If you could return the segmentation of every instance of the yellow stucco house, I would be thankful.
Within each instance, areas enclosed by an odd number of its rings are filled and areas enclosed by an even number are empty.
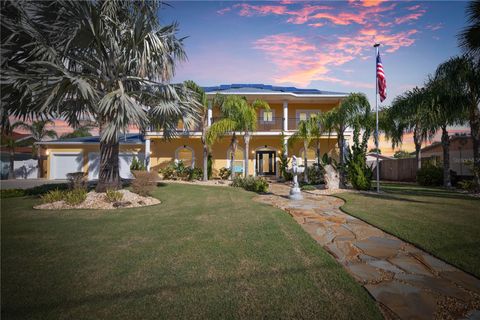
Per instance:
[[[248,158],[250,175],[278,177],[279,171],[278,164],[281,147],[297,128],[298,122],[318,113],[322,113],[336,107],[349,94],[323,91],[315,89],[304,89],[256,84],[236,84],[204,87],[209,101],[217,94],[245,96],[249,101],[260,99],[267,101],[271,107],[269,111],[259,110],[257,131],[252,134]],[[129,166],[134,156],[146,161],[148,169],[157,171],[176,160],[181,160],[187,165],[203,168],[201,131],[187,131],[179,129],[177,137],[168,141],[163,138],[163,132],[148,131],[144,136],[137,134],[128,134],[120,139],[120,174],[122,178],[131,178]],[[98,179],[99,159],[99,137],[88,137],[44,142],[42,144],[46,158],[44,162],[44,176],[48,179],[64,179],[67,172],[86,171],[90,180]],[[212,146],[212,155],[214,176],[223,167],[230,167],[230,136],[227,135]],[[338,159],[338,152],[335,133],[329,135],[325,134],[321,141],[321,152]],[[244,142],[239,132],[239,144],[235,157],[234,167],[236,171],[244,171]],[[299,143],[287,149],[288,157],[295,155],[300,158],[303,153],[303,145]],[[209,125],[221,116],[220,110],[213,108],[210,102],[208,111],[208,121]],[[307,151],[309,161],[315,162],[315,152],[313,148]],[[285,138],[280,137],[283,129]],[[345,139],[349,139],[348,131]]]

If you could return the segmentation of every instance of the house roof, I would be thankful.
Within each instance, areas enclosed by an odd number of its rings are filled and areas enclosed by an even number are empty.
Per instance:
[[[328,91],[324,91],[316,89],[303,89],[289,86],[289,87],[267,85],[263,84],[225,84],[223,85],[202,87],[207,94],[212,93],[221,93],[244,94],[285,94],[295,96],[310,96],[341,97],[349,95],[347,93]]]
[[[88,137],[79,137],[67,139],[62,139],[46,141],[38,142],[37,144],[100,144],[100,136],[90,136]],[[144,137],[140,134],[136,133],[134,134],[129,134],[121,135],[119,139],[120,144],[144,144]]]

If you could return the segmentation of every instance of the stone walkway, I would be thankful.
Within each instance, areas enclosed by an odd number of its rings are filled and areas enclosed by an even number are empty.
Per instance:
[[[339,208],[344,202],[340,199],[329,196],[303,193],[305,198],[303,201],[293,201],[288,199],[289,186],[281,184],[270,184],[272,194],[256,196],[257,201],[273,205],[286,211],[325,249],[354,276],[377,301],[385,317],[391,319],[480,319],[480,280],[381,230],[342,212]]]

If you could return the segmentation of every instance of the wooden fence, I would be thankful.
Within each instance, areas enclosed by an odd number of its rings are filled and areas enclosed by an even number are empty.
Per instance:
[[[416,181],[417,163],[415,158],[406,158],[404,159],[399,159],[383,160],[379,163],[380,167],[380,180],[397,181]]]

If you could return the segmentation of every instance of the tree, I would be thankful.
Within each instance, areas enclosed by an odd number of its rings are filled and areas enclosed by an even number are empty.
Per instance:
[[[365,95],[360,93],[353,93],[340,102],[339,106],[325,113],[324,123],[325,131],[329,133],[335,132],[337,136],[337,140],[339,151],[339,170],[340,184],[343,188],[346,182],[345,159],[345,132],[348,127],[353,124],[357,116],[366,110],[367,107],[370,108],[369,104],[367,105],[368,101]]]
[[[308,159],[307,154],[308,148],[313,137],[313,130],[315,122],[310,120],[303,120],[299,121],[297,131],[288,138],[288,143],[289,147],[293,146],[295,142],[299,141],[303,141],[304,153],[303,151],[304,161],[304,181],[308,184],[308,176],[307,167]]]
[[[398,159],[411,158],[411,154],[409,152],[402,150],[398,150],[400,151],[396,151],[393,156],[394,158]]]
[[[54,122],[50,120],[37,120],[39,121],[34,121],[30,124],[26,123],[21,123],[20,127],[29,132],[35,142],[39,142],[43,141],[47,138],[58,138],[56,131],[51,129],[46,129],[50,125],[54,125]],[[38,178],[41,178],[43,171],[43,164],[41,152],[41,148],[33,144],[33,151],[37,158],[38,164]]]
[[[195,121],[197,104],[191,91],[182,84],[168,84],[174,74],[176,62],[185,60],[186,55],[183,49],[183,39],[176,38],[177,24],[160,26],[158,12],[161,3],[157,1],[106,1],[23,1],[19,3],[4,0],[1,5],[2,37],[2,104],[8,110],[9,114],[31,119],[43,116],[64,118],[74,128],[81,120],[90,119],[98,123],[100,131],[100,170],[97,191],[120,187],[119,166],[119,135],[128,129],[128,125],[134,125],[143,131],[150,126],[158,131],[163,130],[164,137],[168,139],[175,135],[178,121],[182,120],[187,129]]]
[[[373,148],[372,148],[367,152],[372,153],[377,153],[378,151],[378,154],[381,154],[381,149]]]
[[[317,161],[317,166],[320,167],[321,159],[321,155],[320,144],[321,138],[324,132],[324,120],[325,118],[323,114],[318,113],[309,119],[311,128],[311,132],[312,138],[315,142]]]
[[[421,169],[421,149],[422,145],[427,139],[431,139],[435,133],[437,128],[435,127],[429,107],[430,105],[430,97],[424,88],[415,87],[414,89],[407,91],[394,99],[390,108],[384,110],[381,115],[379,123],[381,128],[385,133],[386,137],[391,140],[393,149],[402,143],[403,137],[406,132],[412,132],[415,148],[415,155],[418,169]]]
[[[443,186],[447,188],[451,187],[450,162],[450,155],[449,150],[450,140],[448,130],[449,126],[461,124],[465,121],[466,116],[464,110],[458,108],[457,104],[458,100],[458,93],[462,91],[463,84],[456,81],[449,72],[452,59],[441,64],[437,69],[433,77],[430,77],[426,85],[427,93],[429,97],[429,112],[432,118],[432,123],[436,129],[441,129],[441,141],[443,152]]]
[[[227,133],[232,133],[230,145],[230,155],[231,177],[233,180],[235,155],[238,145],[237,132],[243,132],[245,145],[244,159],[245,163],[245,177],[248,177],[249,161],[249,145],[251,134],[257,127],[257,111],[260,109],[269,109],[268,103],[262,100],[258,99],[249,104],[245,97],[233,95],[223,96],[217,95],[216,100],[220,107],[223,118],[211,125],[207,132],[207,140],[209,144],[212,144],[221,137]]]
[[[1,144],[6,147],[9,151],[9,168],[8,179],[15,179],[14,163],[15,153],[15,148],[21,145],[13,138],[13,134],[16,128],[20,128],[25,124],[19,121],[11,123],[7,116],[2,122],[1,135]]]
[[[201,105],[199,118],[198,119],[198,123],[202,132],[201,140],[203,147],[203,180],[206,181],[208,180],[208,164],[209,150],[210,148],[207,142],[208,118],[208,102],[204,90],[193,81],[186,81],[185,84],[190,90],[196,93],[196,98],[199,105]]]
[[[83,124],[85,125],[81,125],[75,128],[73,132],[62,134],[60,137],[60,139],[68,139],[82,137],[89,137],[93,135],[89,132],[93,129],[93,125],[91,124]]]
[[[460,46],[466,54],[476,57],[477,62],[480,62],[480,0],[474,0],[469,3],[467,7],[466,11],[470,25],[469,25],[460,33],[458,37]]]
[[[456,114],[463,114],[465,117],[465,122],[469,123],[471,136],[473,144],[473,164],[476,183],[480,188],[480,97],[480,59],[477,63],[468,56],[453,57],[440,66],[438,72],[446,76],[453,87],[450,96],[451,102],[461,111],[455,111]]]

